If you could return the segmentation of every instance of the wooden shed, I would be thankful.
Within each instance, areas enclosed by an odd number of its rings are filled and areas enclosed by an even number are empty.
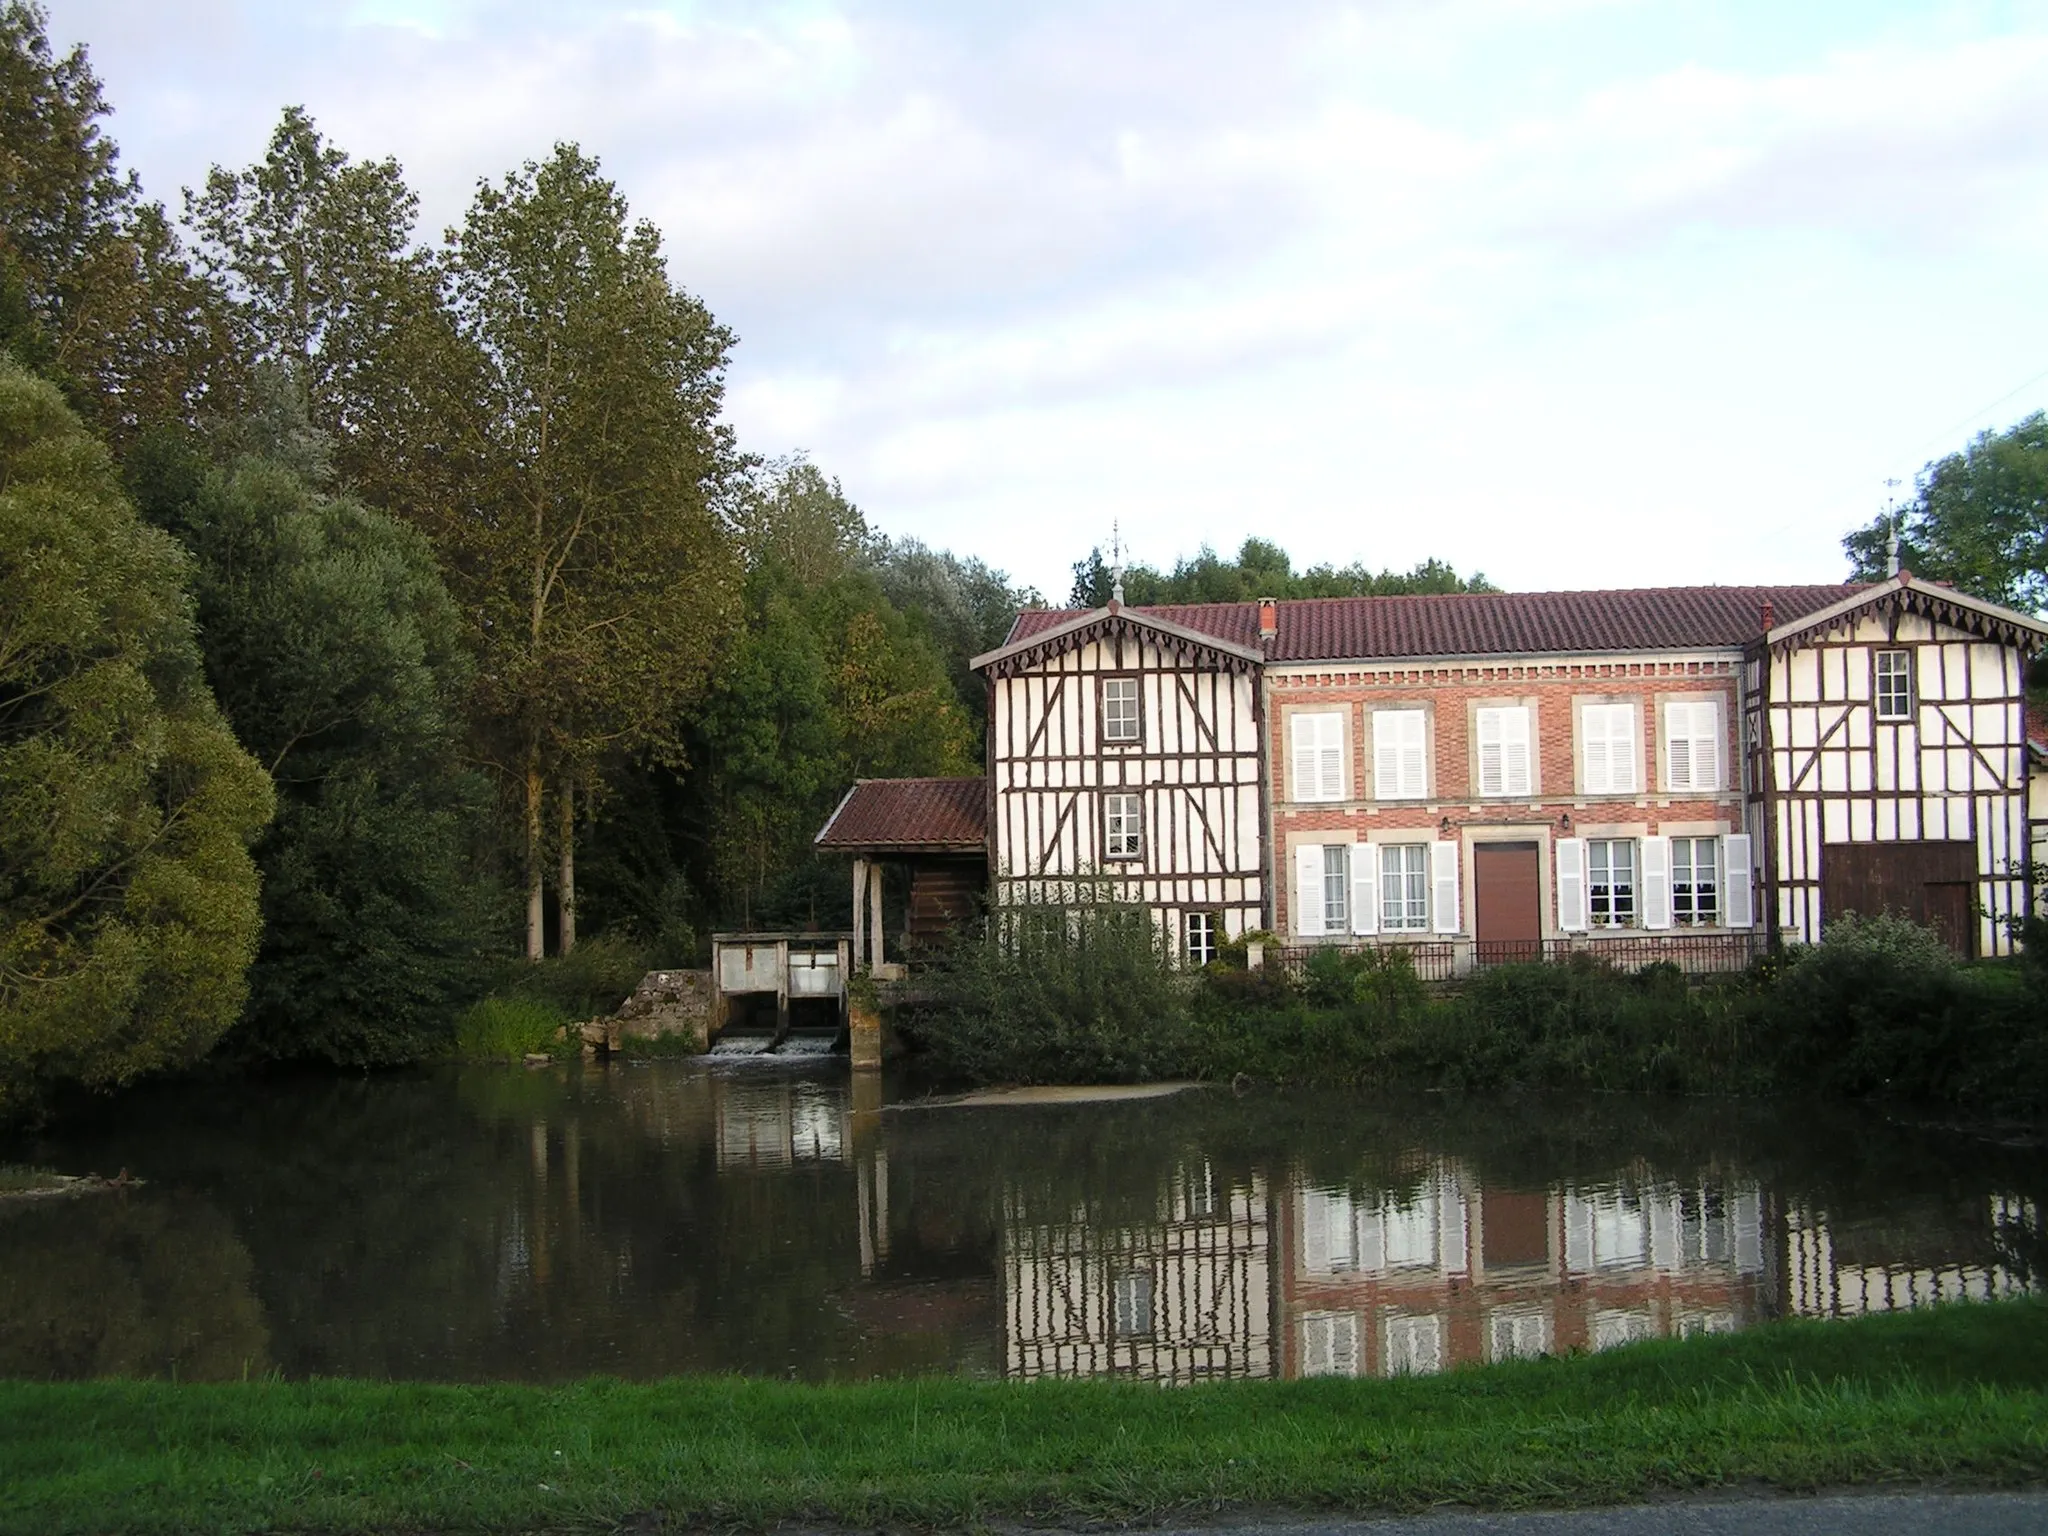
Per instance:
[[[813,842],[819,853],[853,857],[854,966],[885,973],[881,869],[890,862],[906,866],[911,874],[905,932],[910,941],[936,942],[976,918],[987,887],[988,781],[982,777],[857,780]]]

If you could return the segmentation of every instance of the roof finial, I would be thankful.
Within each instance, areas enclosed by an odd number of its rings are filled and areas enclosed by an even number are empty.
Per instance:
[[[1888,491],[1886,573],[1889,578],[1899,576],[1901,565],[1898,511],[1895,492],[1901,482],[1894,476],[1885,481]]]
[[[1120,608],[1125,600],[1123,581],[1123,569],[1119,523],[1113,519],[1112,558],[1111,574],[1112,578],[1111,603]]]

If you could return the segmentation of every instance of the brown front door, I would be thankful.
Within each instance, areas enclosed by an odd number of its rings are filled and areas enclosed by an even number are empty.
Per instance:
[[[1967,841],[1899,841],[1879,843],[1829,843],[1822,850],[1822,923],[1851,912],[1873,915],[1889,911],[1935,930],[1959,955],[1971,956],[1976,928],[1971,915],[1976,882],[1976,849]]]
[[[1541,893],[1538,848],[1535,842],[1474,844],[1474,920],[1475,960],[1482,965],[1541,958]]]

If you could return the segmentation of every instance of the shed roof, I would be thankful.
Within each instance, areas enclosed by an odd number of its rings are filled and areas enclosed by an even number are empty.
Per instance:
[[[1761,638],[1766,604],[1776,625],[1825,609],[1865,590],[1857,583],[1783,586],[1709,586],[1533,593],[1465,593],[1282,600],[1277,606],[1277,634],[1263,647],[1267,661],[1276,663],[1418,657],[1621,652],[1731,647]],[[1249,648],[1260,647],[1257,602],[1150,606],[1126,610]],[[1009,635],[1010,645],[1075,621],[1080,610],[1021,611]]]
[[[981,853],[985,847],[987,816],[987,784],[983,777],[857,780],[813,841],[820,852]]]

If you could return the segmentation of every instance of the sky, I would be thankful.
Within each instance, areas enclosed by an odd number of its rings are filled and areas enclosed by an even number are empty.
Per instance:
[[[1266,537],[1308,563],[1404,568],[1433,556],[1511,589],[1837,580],[1848,573],[1839,543],[1932,459],[2048,404],[2048,2],[1893,5],[1880,0],[1393,0],[1353,5],[1233,0],[609,5],[390,0],[285,5],[214,0],[48,0],[53,43],[85,42],[105,85],[123,158],[173,211],[212,166],[256,161],[283,106],[297,103],[355,157],[397,157],[423,201],[422,239],[458,221],[477,183],[576,140],[663,233],[672,274],[737,333],[725,406],[743,447],[761,455],[807,452],[885,533],[980,557],[1062,600],[1075,562],[1112,537],[1149,564]]]

